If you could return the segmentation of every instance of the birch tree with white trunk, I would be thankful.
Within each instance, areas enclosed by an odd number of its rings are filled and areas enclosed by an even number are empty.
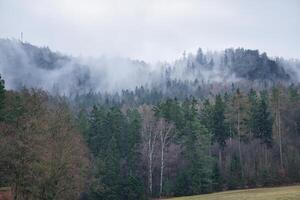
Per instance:
[[[175,128],[174,124],[166,121],[166,120],[162,118],[158,121],[157,125],[158,133],[159,131],[160,145],[161,149],[160,150],[161,163],[160,168],[160,194],[159,192],[160,197],[162,196],[163,188],[163,182],[165,163],[165,154],[166,148],[174,135],[174,128]]]
[[[146,147],[147,157],[148,163],[147,161],[148,169],[148,188],[150,196],[152,196],[153,190],[153,159],[155,151],[156,145],[157,147],[157,142],[158,134],[156,126],[156,121],[153,110],[150,106],[143,106],[140,110],[143,119],[142,130],[142,135],[144,142],[143,142]]]

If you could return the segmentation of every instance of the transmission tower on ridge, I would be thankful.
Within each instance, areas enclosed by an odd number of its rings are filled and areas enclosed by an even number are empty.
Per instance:
[[[21,32],[21,36],[20,40],[23,44],[23,32]]]

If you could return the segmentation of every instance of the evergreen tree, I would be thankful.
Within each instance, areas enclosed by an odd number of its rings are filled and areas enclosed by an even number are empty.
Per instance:
[[[222,156],[224,149],[226,145],[226,140],[228,139],[229,135],[229,130],[228,125],[225,120],[225,105],[222,99],[221,95],[217,95],[215,99],[215,103],[213,109],[212,116],[211,120],[212,119],[211,125],[212,125],[211,129],[212,137],[212,141],[218,143],[219,147],[219,165],[221,169],[222,167]]]
[[[215,162],[213,166],[212,175],[212,191],[221,191],[223,187],[223,180],[219,166],[217,162]]]
[[[253,132],[256,126],[257,126],[256,124],[257,122],[256,115],[258,107],[258,103],[257,94],[255,90],[251,89],[248,95],[248,99],[249,105],[248,115],[246,121],[248,131],[250,136],[253,136]]]
[[[221,95],[217,95],[215,99],[215,102],[212,117],[212,139],[219,144],[220,148],[223,149],[226,145],[226,141],[229,136],[228,125],[225,120],[225,105],[222,99]]]
[[[89,129],[88,113],[83,109],[80,109],[80,110],[77,116],[77,124],[78,128],[81,132],[86,140],[88,139]]]
[[[141,140],[140,136],[141,120],[139,113],[135,110],[128,110],[125,116],[118,107],[113,107],[108,110],[95,106],[91,113],[89,137],[89,144],[97,160],[97,164],[94,170],[94,180],[90,188],[90,197],[93,199],[100,199],[117,200],[122,199],[126,200],[135,199],[144,199],[145,195],[140,173],[138,174],[139,169],[140,155],[139,151]]]
[[[154,108],[155,113],[156,117],[161,117],[167,120],[168,121],[173,122],[178,130],[181,130],[183,125],[183,114],[182,109],[177,99],[176,98],[174,99],[167,99],[167,100],[162,102],[156,106]]]
[[[257,110],[255,116],[255,126],[253,130],[254,137],[259,138],[263,144],[264,144],[268,147],[271,147],[272,145],[273,140],[272,137],[272,120],[270,114],[269,110],[268,112],[267,98],[265,94],[263,92],[258,102]]]
[[[89,128],[87,142],[92,152],[95,156],[104,156],[105,153],[104,153],[107,148],[108,143],[107,142],[109,139],[109,133],[105,126],[105,122],[107,113],[104,108],[96,106],[94,106],[92,111],[91,112],[89,122]]]
[[[299,101],[300,100],[300,96],[296,87],[294,84],[291,84],[288,88],[288,97],[290,101],[290,102],[295,103]]]
[[[279,149],[280,161],[280,165],[282,170],[284,169],[283,160],[283,143],[282,128],[283,124],[282,123],[282,110],[284,98],[282,86],[280,85],[277,86],[272,88],[271,101],[272,108],[273,112],[275,137],[278,138]]]
[[[186,160],[187,165],[179,176],[176,189],[175,190],[177,194],[182,194],[183,192],[187,195],[196,194],[198,193],[209,192],[211,188],[211,160],[208,154],[208,150],[210,142],[210,135],[206,128],[200,123],[199,115],[198,115],[196,107],[196,102],[193,98],[192,100],[186,100],[183,104],[183,108],[184,120],[185,124],[181,134],[182,134],[183,155]],[[179,185],[185,188],[184,190],[180,191]],[[188,184],[184,186],[184,184]]]
[[[237,188],[242,185],[243,180],[242,179],[242,168],[240,160],[239,160],[240,158],[235,152],[232,157],[231,157],[229,173],[228,181],[228,185],[229,189],[233,189]]]

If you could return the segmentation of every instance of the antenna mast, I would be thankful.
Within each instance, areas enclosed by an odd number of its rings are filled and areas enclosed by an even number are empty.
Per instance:
[[[20,39],[23,44],[23,32],[21,32],[21,39]]]

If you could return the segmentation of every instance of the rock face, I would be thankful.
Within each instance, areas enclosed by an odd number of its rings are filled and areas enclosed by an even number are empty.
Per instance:
[[[258,50],[246,50],[242,48],[237,49],[226,49],[224,55],[224,64],[229,67],[231,72],[235,73],[238,77],[250,80],[270,80],[274,81],[279,80],[289,80],[290,76],[286,73],[284,68],[275,61],[270,59],[265,53],[260,54]]]
[[[13,200],[13,198],[12,191],[10,187],[3,187],[5,188],[0,188],[0,200]]]

